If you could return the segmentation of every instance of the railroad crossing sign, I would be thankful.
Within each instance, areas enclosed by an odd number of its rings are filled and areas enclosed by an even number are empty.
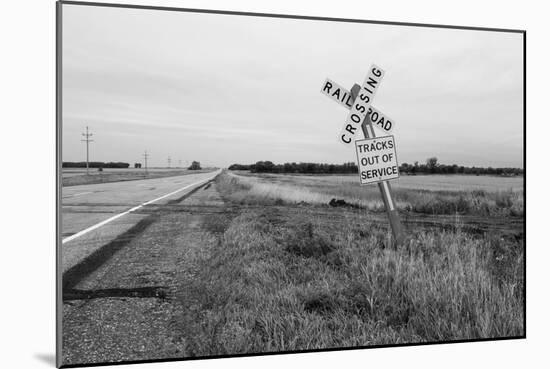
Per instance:
[[[374,65],[372,65],[367,76],[364,81],[351,109],[346,119],[345,124],[340,133],[340,142],[347,145],[356,139],[356,135],[367,114],[368,109],[384,75],[384,71]]]
[[[391,187],[388,181],[399,177],[398,166],[396,155],[395,141],[393,136],[376,137],[373,125],[388,133],[394,128],[394,121],[372,106],[372,100],[385,73],[380,67],[372,65],[367,76],[364,81],[362,86],[355,84],[352,89],[348,91],[330,79],[326,79],[322,88],[321,92],[350,110],[344,126],[339,135],[339,142],[347,146],[354,145],[356,149],[360,179],[360,184],[378,183],[381,194],[388,216],[396,244],[401,244],[404,236],[403,228],[391,193]],[[360,140],[357,134],[360,127],[365,139]]]
[[[348,109],[352,108],[354,100],[350,91],[339,85],[335,82],[327,78],[324,83],[321,92]],[[390,133],[394,127],[393,119],[392,119],[371,105],[367,111],[367,115],[370,117],[372,124],[384,131]],[[339,135],[339,140],[344,143],[347,143],[348,138],[345,134],[343,137]]]

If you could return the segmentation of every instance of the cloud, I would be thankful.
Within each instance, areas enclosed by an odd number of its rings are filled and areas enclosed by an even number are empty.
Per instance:
[[[345,86],[361,81],[371,62],[382,66],[387,72],[373,104],[395,120],[400,160],[410,162],[434,155],[458,164],[487,165],[497,162],[515,166],[522,165],[522,128],[523,46],[520,34],[350,23],[276,19],[64,5],[63,76],[64,160],[81,160],[80,131],[88,124],[98,137],[94,152],[106,160],[136,161],[145,149],[154,152],[160,166],[167,156],[193,157],[220,166],[257,160],[342,162],[354,160],[354,154],[337,143],[336,136],[348,112],[320,94],[319,89],[326,76]]]

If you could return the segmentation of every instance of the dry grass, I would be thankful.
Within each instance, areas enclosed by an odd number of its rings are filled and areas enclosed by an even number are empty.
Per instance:
[[[421,229],[410,235],[403,246],[397,249],[391,247],[388,230],[377,225],[364,212],[333,208],[328,217],[326,207],[277,205],[279,199],[267,194],[279,194],[281,187],[260,186],[233,176],[221,175],[216,181],[216,186],[228,203],[235,205],[265,202],[263,207],[242,207],[239,214],[223,220],[223,230],[216,229],[218,243],[214,242],[197,257],[197,274],[187,281],[185,296],[180,297],[189,307],[178,318],[178,328],[186,338],[182,345],[186,356],[249,353],[326,348],[519,336],[524,334],[523,239],[505,238],[495,233],[479,236],[463,232],[460,227],[450,231],[429,231]]]
[[[224,178],[230,187],[240,187],[242,191],[232,194],[232,200],[241,203],[269,202],[280,203],[294,203],[327,204],[333,198],[343,199],[350,204],[354,204],[373,211],[384,211],[384,206],[376,185],[366,186],[359,186],[355,181],[351,183],[348,176],[317,176],[243,175],[228,173]],[[524,216],[524,201],[523,192],[517,188],[489,191],[480,189],[464,191],[432,190],[403,188],[396,186],[393,190],[395,202],[400,210],[428,214],[462,214],[488,216]]]
[[[189,291],[194,291],[194,308],[181,314],[181,328],[188,339],[185,348],[186,355],[229,354],[325,348],[518,336],[523,335],[523,294],[521,245],[513,242],[474,237],[460,232],[419,233],[409,237],[407,246],[396,250],[389,248],[386,231],[375,226],[362,226],[360,232],[354,225],[338,231],[327,232],[328,219],[321,219],[308,212],[282,221],[277,211],[271,210],[248,211],[233,220],[216,245],[199,263],[201,272],[189,286]]]
[[[523,191],[523,176],[516,177],[463,175],[459,174],[453,175],[447,175],[439,174],[437,175],[403,175],[399,178],[391,182],[394,188],[411,189],[421,189],[435,191],[462,191],[482,190],[490,192],[493,191]],[[328,185],[333,184],[340,186],[350,183],[356,186],[358,182],[358,174],[318,175],[298,174],[252,173],[248,171],[233,171],[231,172],[243,176],[249,176],[265,178],[272,182],[287,182],[303,184],[309,186],[321,182]]]
[[[296,203],[327,204],[330,200],[332,196],[313,191],[308,188],[276,183],[272,183],[260,181],[256,178],[239,176],[232,174],[224,174],[217,184],[232,189],[231,196],[232,201],[245,204],[270,202],[282,204],[283,203]]]

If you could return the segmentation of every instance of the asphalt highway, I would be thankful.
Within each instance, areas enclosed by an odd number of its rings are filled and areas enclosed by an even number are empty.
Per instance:
[[[62,250],[61,248],[63,272],[102,246],[125,232],[147,216],[146,208],[165,204],[171,200],[179,198],[202,184],[215,177],[220,171],[161,178],[107,183],[64,187],[62,191]]]

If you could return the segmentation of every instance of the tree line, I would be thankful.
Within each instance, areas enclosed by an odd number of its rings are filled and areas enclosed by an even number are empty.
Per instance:
[[[482,175],[501,175],[510,176],[515,175],[515,176],[523,174],[524,170],[520,168],[506,167],[478,167],[474,166],[470,167],[466,166],[460,166],[456,164],[449,165],[438,163],[438,159],[435,157],[431,157],[427,159],[425,164],[419,164],[417,161],[412,164],[404,163],[399,166],[400,173],[407,174],[459,174]]]
[[[228,167],[229,170],[249,170],[256,173],[289,173],[312,174],[349,174],[358,172],[358,166],[353,162],[338,164],[306,163],[294,163],[275,164],[270,161],[259,161],[254,164],[245,165],[241,164],[234,164]],[[523,169],[507,167],[502,168],[484,167],[474,167],[460,166],[455,164],[449,165],[438,163],[437,157],[432,157],[427,159],[425,164],[419,164],[417,161],[412,164],[404,163],[399,166],[400,173],[412,175],[421,174],[462,174],[485,175],[505,175],[509,176],[516,175],[520,175],[524,173]]]
[[[249,170],[258,173],[296,173],[319,174],[338,174],[357,173],[358,169],[357,165],[352,162],[341,164],[300,163],[294,163],[275,164],[270,161],[260,161],[249,165],[235,164],[229,166],[228,170]]]
[[[129,168],[131,164],[123,162],[89,162],[89,168]],[[62,168],[86,168],[86,162],[62,162]],[[199,161],[193,161],[191,165],[189,166],[188,170],[198,170],[202,169]],[[134,163],[134,168],[142,168],[142,163]]]
[[[89,162],[89,167],[92,168],[127,168],[131,165],[129,163],[119,162]],[[63,162],[62,165],[63,168],[86,168],[86,162]]]

